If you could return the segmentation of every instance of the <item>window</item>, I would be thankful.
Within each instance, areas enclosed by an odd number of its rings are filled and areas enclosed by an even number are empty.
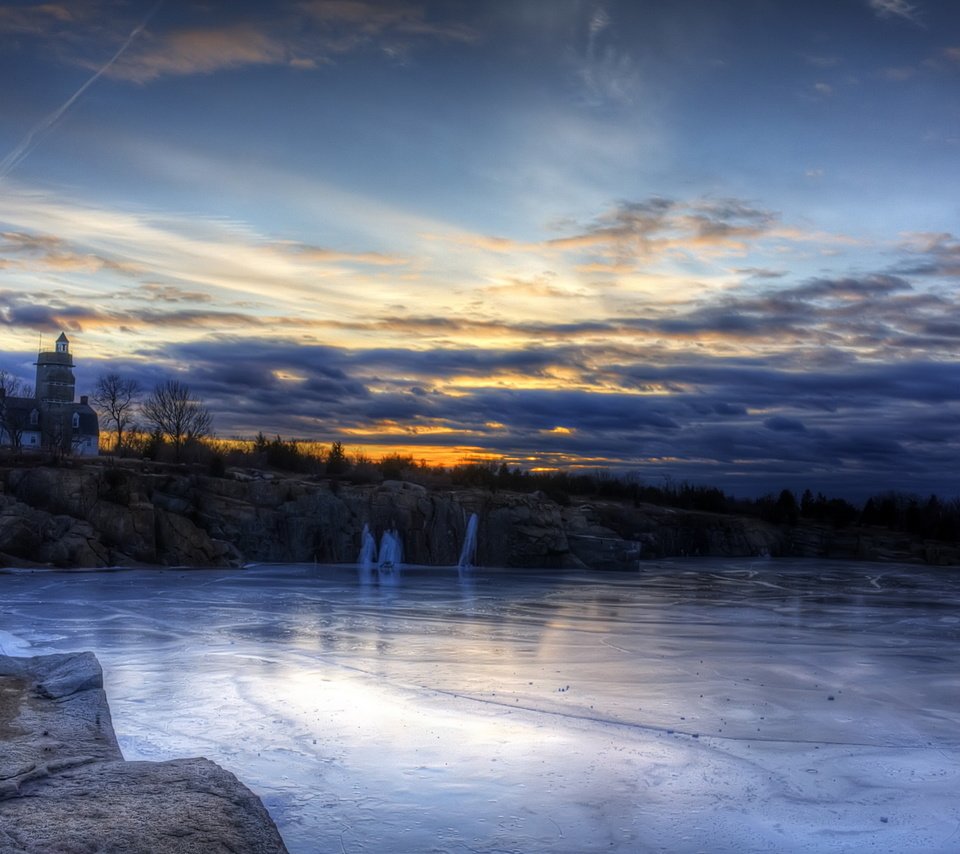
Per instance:
[[[72,428],[75,430],[79,429],[80,424],[80,420],[79,413],[74,412],[72,416]]]
[[[39,422],[39,413],[37,409],[33,409],[30,414],[30,422],[31,426],[37,426]]]

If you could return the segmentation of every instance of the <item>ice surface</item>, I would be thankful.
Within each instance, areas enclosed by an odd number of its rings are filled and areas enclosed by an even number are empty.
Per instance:
[[[21,572],[0,574],[0,642],[8,653],[24,654],[91,649],[102,661],[116,732],[127,759],[204,755],[232,770],[265,800],[292,852],[886,851],[957,852],[960,844],[960,571],[847,563],[701,560],[645,564],[637,575],[405,568],[384,581],[350,567],[260,566],[238,571]]]

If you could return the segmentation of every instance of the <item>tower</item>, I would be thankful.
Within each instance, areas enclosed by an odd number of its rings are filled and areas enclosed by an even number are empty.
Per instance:
[[[56,341],[56,349],[52,351],[39,351],[36,366],[36,375],[35,394],[42,407],[54,406],[73,403],[75,394],[75,377],[73,371],[74,364],[69,349],[69,341],[63,332]]]

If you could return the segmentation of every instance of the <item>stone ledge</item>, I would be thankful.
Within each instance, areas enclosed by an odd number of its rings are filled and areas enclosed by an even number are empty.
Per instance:
[[[261,801],[233,775],[205,758],[179,759],[166,762],[125,762],[117,744],[103,687],[101,666],[89,652],[24,658],[0,656],[0,852],[7,854],[203,854],[207,852],[231,852],[235,854],[284,854],[286,847]]]

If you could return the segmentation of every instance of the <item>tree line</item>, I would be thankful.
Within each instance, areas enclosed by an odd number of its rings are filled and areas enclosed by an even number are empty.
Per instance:
[[[123,377],[115,372],[98,376],[92,397],[94,403],[115,435],[114,452],[120,455],[136,450],[147,456],[156,456],[164,443],[170,443],[175,461],[180,462],[186,449],[212,434],[212,417],[210,411],[185,383],[175,379],[168,379],[157,384],[147,396],[138,379]],[[145,447],[135,447],[134,437],[141,437],[145,434],[147,438]]]

